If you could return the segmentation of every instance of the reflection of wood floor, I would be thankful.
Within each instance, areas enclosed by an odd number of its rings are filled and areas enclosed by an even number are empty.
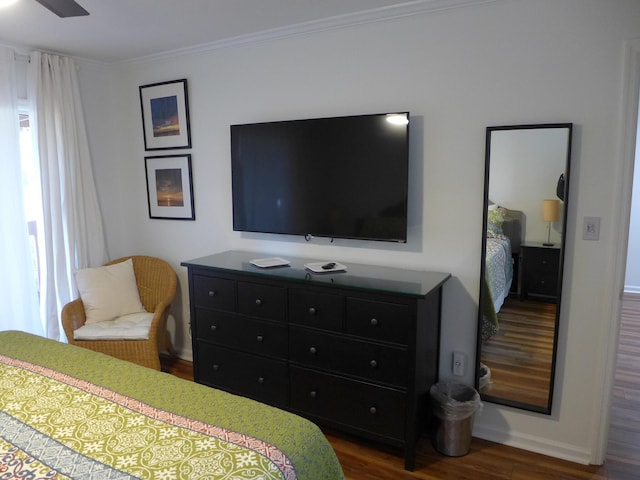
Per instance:
[[[482,393],[497,397],[507,398],[514,401],[546,407],[550,378],[556,305],[537,301],[508,298],[499,312],[500,331],[489,339],[482,347],[481,362],[490,368],[492,382],[482,389]]]

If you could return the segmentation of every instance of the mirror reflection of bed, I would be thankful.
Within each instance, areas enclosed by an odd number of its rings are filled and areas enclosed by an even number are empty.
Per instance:
[[[515,402],[529,404],[542,408],[547,407],[554,345],[556,313],[555,299],[545,298],[524,298],[521,294],[521,247],[526,217],[523,211],[511,210],[494,204],[489,206],[487,226],[485,273],[486,302],[483,306],[482,347],[479,386],[481,394],[503,398],[507,398]]]
[[[557,341],[557,328],[561,298],[564,236],[569,183],[569,166],[572,124],[541,124],[497,127],[487,127],[485,183],[485,231],[482,239],[483,253],[478,332],[477,376],[476,385],[483,400],[546,414],[551,414]]]

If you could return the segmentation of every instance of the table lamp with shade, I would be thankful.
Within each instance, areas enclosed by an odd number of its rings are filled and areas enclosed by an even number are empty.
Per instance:
[[[560,219],[560,201],[556,199],[543,199],[542,212],[543,221],[548,223],[548,235],[547,242],[543,242],[543,246],[552,246],[554,245],[550,240],[551,223],[556,222]]]

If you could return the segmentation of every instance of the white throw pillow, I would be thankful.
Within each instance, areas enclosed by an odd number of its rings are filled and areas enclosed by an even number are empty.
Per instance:
[[[78,270],[75,275],[77,287],[85,309],[87,324],[110,320],[128,314],[146,312],[140,300],[132,260],[129,259],[123,262],[107,266]]]

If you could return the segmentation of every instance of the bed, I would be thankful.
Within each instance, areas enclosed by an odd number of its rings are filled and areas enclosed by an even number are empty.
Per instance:
[[[485,275],[482,282],[483,293],[482,298],[483,319],[482,338],[483,343],[499,331],[499,323],[497,315],[510,292],[514,278],[514,258],[518,255],[522,236],[523,222],[523,212],[501,208],[489,209],[486,234],[485,269]]]
[[[343,472],[332,448],[318,427],[303,418],[263,404],[85,349],[17,331],[0,331],[0,478],[64,479],[73,478],[130,479],[134,478],[189,479],[323,480],[344,479]]]

